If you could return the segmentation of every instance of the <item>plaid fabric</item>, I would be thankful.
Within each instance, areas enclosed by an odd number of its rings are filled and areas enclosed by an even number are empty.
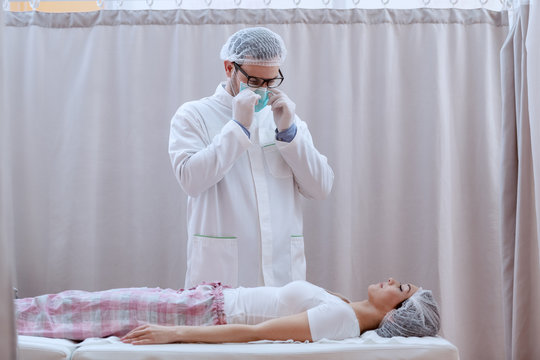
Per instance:
[[[219,283],[201,285],[188,290],[178,290],[154,288],[133,288],[115,289],[97,292],[89,292],[74,290],[65,291],[58,294],[44,295],[33,298],[16,299],[15,303],[18,334],[77,340],[81,340],[91,337],[122,336],[140,324],[179,325],[220,325],[226,323],[223,308],[223,286]]]

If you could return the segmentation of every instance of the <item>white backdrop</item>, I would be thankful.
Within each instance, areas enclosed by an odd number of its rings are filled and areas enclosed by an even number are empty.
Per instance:
[[[182,287],[185,268],[185,198],[172,173],[167,151],[170,118],[181,103],[211,94],[224,75],[218,52],[229,35],[246,25],[264,24],[282,35],[289,51],[283,71],[286,78],[283,88],[297,104],[297,112],[309,125],[316,147],[328,157],[336,175],[333,192],[327,200],[305,202],[305,231],[308,280],[358,299],[365,297],[366,285],[393,276],[434,290],[443,307],[443,334],[458,346],[463,359],[504,358],[500,248],[497,235],[499,227],[501,100],[499,52],[508,30],[504,14],[481,10],[292,10],[111,11],[85,14],[10,13],[6,29],[8,103],[3,110],[8,122],[2,124],[2,153],[10,154],[10,171],[1,173],[2,186],[8,188],[13,200],[1,199],[2,212],[14,214],[13,233],[16,253],[17,284],[23,297],[71,288],[91,290],[131,286]]]

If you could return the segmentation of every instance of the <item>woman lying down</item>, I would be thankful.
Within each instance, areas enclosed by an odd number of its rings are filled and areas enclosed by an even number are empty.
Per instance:
[[[356,337],[365,331],[375,329],[380,336],[436,336],[440,327],[439,310],[431,292],[410,284],[402,284],[391,278],[385,282],[368,286],[368,300],[353,302],[305,281],[294,281],[282,287],[228,288],[218,283],[200,285],[190,290],[177,290],[154,288],[138,288],[116,289],[98,292],[72,291],[15,300],[18,334],[79,340],[93,337],[119,336],[123,342],[137,345],[146,344],[201,342],[205,343],[246,342],[260,340],[276,340],[317,341],[324,338],[334,340]]]

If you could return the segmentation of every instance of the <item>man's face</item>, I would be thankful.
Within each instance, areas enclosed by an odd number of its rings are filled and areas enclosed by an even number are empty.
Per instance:
[[[272,66],[250,65],[240,65],[241,69],[248,75],[252,77],[256,77],[264,79],[271,79],[279,76],[279,66]],[[240,82],[247,83],[247,77],[240,71],[236,70],[234,64],[229,61],[224,61],[226,74],[230,80],[227,85],[227,89],[232,86],[232,91],[228,91],[233,95],[238,94],[240,87]],[[267,86],[266,83],[262,86]]]

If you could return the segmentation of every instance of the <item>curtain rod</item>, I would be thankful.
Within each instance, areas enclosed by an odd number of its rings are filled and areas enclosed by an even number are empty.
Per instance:
[[[377,8],[388,8],[405,9],[425,7],[430,8],[460,8],[464,9],[483,8],[499,11],[512,9],[513,0],[507,0],[316,0],[218,0],[193,0],[189,1],[179,0],[3,0],[4,10],[10,11],[10,3],[28,3],[33,10],[37,9],[40,3],[53,3],[72,2],[89,3],[94,1],[99,9],[106,10],[130,9],[135,10],[152,9],[156,10],[167,9],[228,9],[243,8],[258,9],[273,8],[277,9],[298,8],[313,8],[347,9],[356,8],[364,9]]]

